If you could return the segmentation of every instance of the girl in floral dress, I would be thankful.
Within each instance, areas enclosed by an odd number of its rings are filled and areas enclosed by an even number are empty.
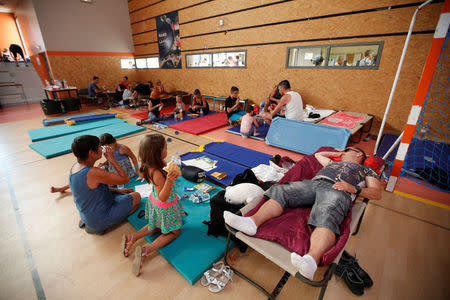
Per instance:
[[[145,246],[137,246],[135,250],[135,256],[132,267],[132,273],[138,276],[145,258],[154,251],[166,245],[178,237],[182,223],[183,211],[179,197],[176,193],[175,180],[179,177],[181,172],[178,168],[173,168],[167,172],[162,169],[166,166],[165,160],[167,153],[167,144],[164,137],[159,134],[147,134],[141,141],[139,147],[139,156],[141,163],[140,171],[143,178],[152,186],[153,190],[146,203],[145,210],[145,216],[148,220],[148,224],[134,234],[127,235],[123,235],[121,246],[122,251],[125,257],[129,256],[130,249],[134,243],[140,239],[157,232],[162,233],[153,242]]]

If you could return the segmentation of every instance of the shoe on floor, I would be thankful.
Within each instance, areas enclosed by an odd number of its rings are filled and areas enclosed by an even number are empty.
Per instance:
[[[339,263],[341,263],[341,261],[345,264],[350,265],[355,271],[359,277],[363,280],[365,288],[370,287],[373,285],[373,281],[369,275],[365,270],[361,268],[356,258],[352,256],[346,251],[344,250],[343,254]]]
[[[85,226],[85,231],[90,234],[103,235],[105,232],[105,230],[96,230],[91,228],[87,226]]]
[[[348,266],[344,264],[339,263],[335,270],[335,274],[340,277],[344,279],[347,285],[353,294],[358,295],[363,295],[364,293],[364,284],[363,280],[359,277],[355,270]]]

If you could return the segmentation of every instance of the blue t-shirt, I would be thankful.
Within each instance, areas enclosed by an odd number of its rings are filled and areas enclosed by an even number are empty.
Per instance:
[[[91,82],[88,87],[88,93],[90,97],[95,97],[96,95],[95,89],[99,90],[98,86],[93,82]]]

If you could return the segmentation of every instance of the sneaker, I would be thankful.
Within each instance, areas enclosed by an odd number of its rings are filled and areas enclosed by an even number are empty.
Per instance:
[[[342,260],[341,260],[335,270],[335,274],[341,278],[345,278],[344,279],[347,285],[353,294],[358,295],[363,295],[364,293],[364,284],[363,280],[359,277],[355,270],[350,267],[342,262]]]
[[[373,281],[367,272],[360,267],[356,258],[352,256],[346,251],[344,250],[340,263],[341,263],[341,261],[346,264],[351,266],[355,271],[358,276],[363,280],[365,288],[370,287],[373,285]]]

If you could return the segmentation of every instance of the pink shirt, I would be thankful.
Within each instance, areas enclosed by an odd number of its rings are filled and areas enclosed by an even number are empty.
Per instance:
[[[247,114],[242,117],[242,118],[240,130],[241,132],[245,132],[246,133],[250,131],[253,123],[254,117],[255,116],[250,116]]]

